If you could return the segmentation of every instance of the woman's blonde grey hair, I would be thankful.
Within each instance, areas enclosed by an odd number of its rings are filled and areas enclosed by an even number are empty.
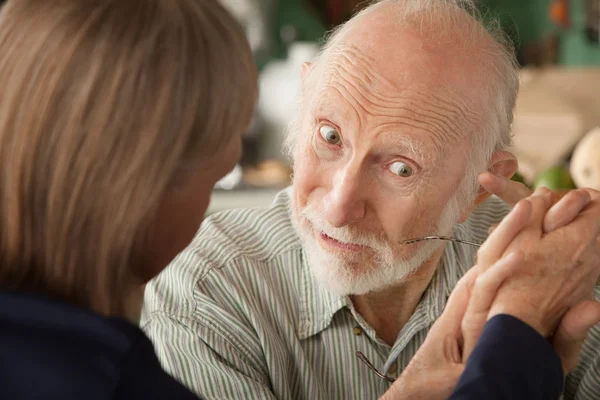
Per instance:
[[[0,192],[0,287],[29,290],[90,308],[104,315],[122,315],[125,309],[124,293],[140,281],[133,270],[142,262],[144,245],[156,210],[166,192],[186,179],[186,172],[214,153],[247,127],[253,112],[257,89],[255,64],[241,28],[216,0],[21,0],[8,2],[0,11]]]

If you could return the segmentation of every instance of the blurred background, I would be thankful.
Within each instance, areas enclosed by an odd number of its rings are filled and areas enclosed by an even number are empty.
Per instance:
[[[517,47],[522,83],[515,113],[515,151],[521,164],[519,172],[514,178],[533,186],[544,185],[556,189],[567,189],[578,185],[600,189],[600,132],[593,129],[600,126],[600,0],[479,0],[479,5],[484,15],[497,17]],[[209,213],[236,207],[267,206],[275,193],[290,183],[290,167],[286,156],[281,150],[286,124],[293,109],[300,84],[300,66],[315,57],[328,31],[349,19],[352,14],[368,3],[356,0],[219,0],[237,17],[244,27],[260,72],[260,97],[253,124],[245,135],[243,157],[238,167],[215,187]]]

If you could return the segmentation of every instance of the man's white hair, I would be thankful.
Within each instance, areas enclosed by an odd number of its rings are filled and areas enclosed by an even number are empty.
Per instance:
[[[466,45],[481,44],[481,54],[473,56],[468,62],[477,62],[487,84],[483,87],[485,98],[489,99],[489,106],[479,132],[474,133],[466,171],[455,197],[458,204],[462,206],[472,203],[478,191],[477,175],[487,169],[493,152],[508,149],[512,142],[511,128],[513,120],[513,111],[519,86],[518,67],[513,44],[501,27],[497,19],[487,17],[485,23],[473,0],[382,0],[373,3],[354,16],[351,20],[332,31],[320,53],[313,63],[315,70],[321,68],[331,51],[348,30],[366,15],[382,7],[389,8],[390,15],[401,25],[419,29],[425,39],[433,41],[446,40],[451,37],[454,45],[461,45],[460,41]],[[302,119],[308,109],[309,103],[306,93],[313,87],[314,82],[307,81],[299,100],[297,112],[289,123],[285,146],[293,162],[299,140]],[[490,37],[492,45],[480,39]],[[464,23],[470,19],[472,23]]]

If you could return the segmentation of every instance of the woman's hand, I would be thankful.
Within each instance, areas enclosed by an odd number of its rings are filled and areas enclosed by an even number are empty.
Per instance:
[[[513,211],[492,233],[478,253],[477,269],[488,272],[478,280],[463,321],[463,332],[465,341],[463,360],[467,359],[476,343],[486,321],[497,314],[508,314],[520,319],[546,337],[556,330],[552,342],[563,363],[563,369],[567,373],[575,366],[581,345],[589,329],[600,320],[600,305],[592,300],[591,294],[594,284],[600,274],[600,250],[597,239],[600,229],[600,206],[598,193],[590,190],[572,191],[550,208],[552,203],[549,190],[540,189],[528,200],[520,202]],[[522,251],[525,267],[518,267],[510,273],[510,277],[498,292],[491,290],[496,284],[493,268],[488,267],[498,259],[512,251]],[[510,240],[515,231],[509,219],[520,209],[531,208],[531,216],[527,226]],[[546,232],[547,226],[552,228],[553,232]]]
[[[521,285],[518,280],[525,279],[528,285],[537,280],[539,286],[556,288],[556,282],[561,279],[553,271],[557,263],[535,256],[543,251],[574,262],[562,264],[560,275],[576,268],[578,256],[588,257],[585,268],[591,275],[600,271],[593,266],[598,247],[594,240],[589,240],[583,251],[578,250],[577,244],[586,238],[597,236],[600,222],[597,200],[589,191],[576,191],[569,193],[550,209],[551,201],[547,191],[541,190],[529,200],[521,201],[492,233],[478,254],[478,263],[458,283],[450,298],[444,311],[431,329],[425,341],[402,374],[382,399],[406,399],[410,398],[435,399],[448,397],[463,371],[469,355],[478,340],[486,321],[499,311],[508,312],[510,307],[505,303],[511,301],[510,292]],[[556,330],[552,343],[563,364],[563,370],[568,371],[576,365],[579,352],[588,330],[600,319],[600,307],[598,303],[583,300],[567,312]],[[556,317],[549,310],[554,307],[537,308],[531,313],[518,308],[515,317],[534,316],[534,325],[543,326],[557,325]],[[586,273],[579,273],[573,283],[566,286],[565,292],[577,293],[577,284],[587,290],[586,282],[581,282]],[[543,288],[531,296],[537,299],[540,295],[545,305],[553,296]],[[550,226],[559,233],[542,243],[545,226]],[[543,276],[548,273],[552,275],[550,281]],[[557,241],[556,237],[562,237],[563,241]]]

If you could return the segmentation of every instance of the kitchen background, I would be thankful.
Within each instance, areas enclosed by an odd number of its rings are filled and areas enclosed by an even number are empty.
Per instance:
[[[497,17],[516,45],[521,69],[522,84],[515,113],[515,152],[519,158],[521,167],[515,179],[523,180],[531,186],[544,185],[557,189],[567,189],[576,185],[600,188],[600,130],[593,129],[600,126],[600,0],[479,0],[479,5],[484,15]],[[281,150],[286,124],[295,103],[295,97],[300,85],[299,74],[301,64],[312,59],[318,51],[328,31],[346,20],[368,2],[353,0],[221,0],[244,25],[260,74],[260,97],[253,124],[244,137],[244,154],[240,163],[233,172],[216,185],[208,213],[236,207],[267,206],[275,193],[288,185],[291,172],[287,158]]]

